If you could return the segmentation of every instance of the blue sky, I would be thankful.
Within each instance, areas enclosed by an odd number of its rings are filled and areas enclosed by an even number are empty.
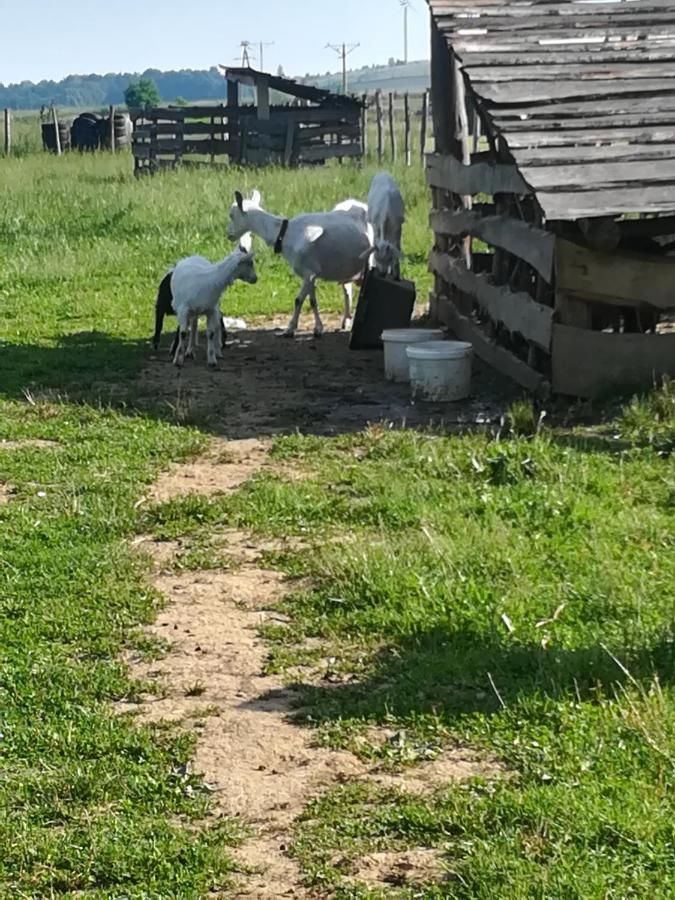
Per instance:
[[[149,0],[0,0],[0,33],[3,42],[0,57],[0,82],[7,84],[24,80],[59,79],[71,73],[84,74],[157,69],[204,68],[220,63],[234,64],[241,40],[276,42],[265,50],[265,69],[275,69],[280,63],[290,75],[338,70],[339,60],[333,52],[325,49],[326,43],[361,42],[349,60],[354,67],[403,56],[403,19],[398,0]],[[413,0],[414,7],[409,14],[410,59],[428,58],[428,24],[425,0]]]

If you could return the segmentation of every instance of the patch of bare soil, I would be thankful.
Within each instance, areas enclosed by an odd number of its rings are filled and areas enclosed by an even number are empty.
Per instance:
[[[325,435],[355,432],[370,424],[385,422],[400,426],[456,429],[485,423],[498,417],[522,391],[475,359],[471,398],[465,401],[447,404],[412,403],[409,385],[392,384],[384,379],[382,351],[349,351],[349,335],[333,329],[317,340],[304,331],[291,340],[279,336],[267,319],[267,327],[239,332],[228,345],[218,371],[208,370],[202,351],[179,371],[172,365],[166,345],[159,353],[149,354],[148,361],[135,386],[134,405],[149,409],[171,409],[178,420],[196,422],[230,438],[245,438],[297,431]]]
[[[0,482],[0,506],[8,504],[14,495],[14,490],[10,485]]]
[[[40,449],[53,450],[59,446],[58,442],[54,441],[38,439],[23,439],[21,440],[0,440],[0,451],[11,451],[27,449]]]
[[[146,535],[134,543],[154,559],[153,583],[168,602],[147,633],[168,641],[171,650],[160,661],[132,661],[132,673],[139,678],[157,681],[158,691],[135,702],[119,704],[120,712],[133,712],[146,722],[171,721],[199,729],[194,765],[212,791],[214,815],[237,816],[253,829],[253,835],[237,853],[243,879],[237,898],[309,897],[295,861],[288,854],[294,822],[310,800],[328,788],[347,781],[390,779],[348,752],[336,752],[315,746],[311,731],[296,723],[298,697],[279,677],[265,674],[267,650],[258,628],[267,621],[289,623],[276,606],[290,587],[279,572],[264,569],[260,558],[266,550],[285,548],[287,542],[260,541],[235,530],[221,536],[235,565],[230,569],[175,574],[173,563],[181,542],[156,542]],[[186,482],[194,492],[241,483],[243,466],[249,476],[267,460],[259,442],[220,446],[217,459],[207,459],[208,473],[203,478],[198,461],[185,467],[192,475],[183,477],[177,466],[172,471],[173,487]],[[418,781],[425,789],[437,779],[449,780],[483,772],[482,764],[473,765],[469,757],[451,762],[451,755],[402,773],[396,785],[416,790]],[[400,873],[408,863],[399,861],[390,871]],[[233,469],[217,475],[211,468]]]
[[[265,466],[271,444],[257,439],[244,439],[230,442],[213,441],[208,452],[192,462],[173,465],[161,475],[150,491],[149,499],[157,504],[193,493],[209,496],[220,493],[228,493],[237,489]]]
[[[410,850],[373,853],[361,858],[350,874],[350,881],[358,882],[374,889],[417,887],[442,881],[446,873],[441,852],[434,849],[419,848]]]

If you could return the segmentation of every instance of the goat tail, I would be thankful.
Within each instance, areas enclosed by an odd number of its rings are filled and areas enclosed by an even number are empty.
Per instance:
[[[173,269],[165,275],[160,284],[158,291],[155,308],[155,331],[152,343],[154,350],[158,351],[163,327],[164,316],[168,314],[172,314],[173,310],[172,304],[173,298],[171,287],[171,280]]]

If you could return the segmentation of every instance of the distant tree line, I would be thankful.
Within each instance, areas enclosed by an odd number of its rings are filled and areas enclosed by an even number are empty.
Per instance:
[[[58,82],[47,80],[36,83],[25,81],[18,84],[0,85],[0,108],[7,107],[15,109],[36,109],[53,104],[58,107],[96,108],[125,102],[125,93],[130,83],[138,83],[140,78],[154,82],[160,97],[166,102],[173,102],[177,97],[187,101],[224,99],[226,92],[225,81],[220,71],[213,66],[210,70],[187,70],[163,72],[153,69],[140,73],[124,73],[100,75],[71,75]]]

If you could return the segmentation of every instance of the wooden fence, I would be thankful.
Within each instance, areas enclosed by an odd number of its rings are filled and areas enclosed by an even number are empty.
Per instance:
[[[196,106],[156,108],[132,113],[134,121],[133,152],[137,174],[182,165],[217,165],[219,161],[255,165],[273,164],[287,166],[321,163],[328,159],[358,158],[362,155],[361,114],[358,105],[347,107],[311,107],[296,105],[270,107],[263,119],[253,106]]]
[[[416,158],[423,165],[427,148],[427,137],[430,132],[428,125],[430,113],[428,92],[417,94],[389,92],[385,93],[379,90],[372,94],[364,93],[361,98],[363,106],[361,131],[363,138],[363,157],[367,159],[376,159],[380,163],[386,160],[395,163],[401,158],[409,167]]]

